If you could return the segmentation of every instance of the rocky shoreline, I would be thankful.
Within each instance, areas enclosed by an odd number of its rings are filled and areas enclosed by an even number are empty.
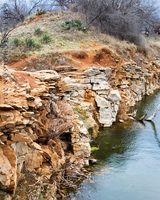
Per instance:
[[[61,192],[61,185],[66,185],[70,182],[75,183],[78,177],[83,175],[84,166],[89,165],[89,161],[91,153],[90,142],[92,138],[96,137],[99,127],[109,127],[116,121],[124,121],[128,119],[130,108],[132,107],[146,95],[150,95],[156,90],[160,88],[160,62],[156,59],[154,62],[146,64],[146,67],[141,67],[134,63],[124,63],[120,68],[92,66],[83,71],[72,70],[72,68],[66,71],[65,65],[57,72],[52,70],[44,70],[35,72],[15,71],[5,66],[1,66],[0,71],[0,87],[1,87],[0,100],[0,187],[3,192],[0,193],[0,199],[13,199],[17,200],[26,199],[44,199],[49,200],[65,198],[65,191]]]

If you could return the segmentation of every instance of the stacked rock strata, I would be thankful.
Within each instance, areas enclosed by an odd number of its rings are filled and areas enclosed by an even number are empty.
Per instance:
[[[109,83],[109,79],[111,78],[112,72],[111,68],[94,68],[94,67],[87,70],[82,73],[72,73],[69,77],[65,77],[63,80],[67,87],[63,89],[63,92],[65,99],[69,101],[72,105],[77,106],[81,105],[81,109],[83,109],[87,112],[92,112],[92,116],[99,125],[103,127],[110,127],[116,120],[116,118],[118,111],[121,98],[118,90],[113,89]]]
[[[87,164],[91,153],[90,144],[91,135],[95,136],[100,126],[105,127],[109,127],[118,119],[127,119],[129,109],[142,99],[144,95],[152,94],[157,89],[159,89],[160,67],[159,62],[155,61],[144,68],[138,66],[134,63],[127,63],[118,68],[108,67],[91,67],[84,71],[73,71],[61,72],[61,75],[52,70],[47,70],[32,72],[14,71],[10,69],[1,67],[0,72],[0,87],[1,91],[0,96],[0,186],[2,190],[14,194],[17,189],[17,185],[21,196],[24,191],[19,189],[21,180],[27,180],[34,179],[34,183],[40,183],[36,191],[28,192],[32,189],[26,185],[27,195],[36,196],[43,194],[45,199],[48,199],[59,191],[59,185],[67,174],[71,177],[80,174],[82,167]],[[47,182],[47,188],[44,193],[41,189],[44,182]]]
[[[0,97],[0,186],[2,190],[14,194],[16,190],[18,182],[22,179],[25,173],[25,179],[27,179],[28,174],[33,175],[32,179],[44,181],[47,177],[48,187],[51,188],[53,195],[57,190],[57,186],[61,179],[61,170],[68,171],[68,173],[79,173],[80,170],[86,162],[90,155],[90,147],[88,133],[83,123],[75,113],[70,105],[64,100],[62,101],[60,96],[56,95],[58,84],[60,77],[55,71],[41,71],[33,73],[27,72],[9,70],[5,71],[1,68],[0,75],[0,86],[1,90]],[[39,195],[37,191],[33,194],[31,193],[27,195]],[[40,194],[43,191],[38,190]],[[68,165],[67,169],[64,165]],[[46,195],[44,199],[48,199]]]
[[[160,65],[158,61],[154,61],[144,67],[138,66],[134,63],[127,63],[125,64],[121,67],[113,70],[111,79],[110,80],[110,84],[111,84],[113,88],[118,89],[121,95],[122,100],[123,100],[120,105],[118,118],[126,120],[128,117],[128,115],[130,108],[136,105],[136,103],[143,99],[144,96],[153,94],[156,90],[160,88]]]

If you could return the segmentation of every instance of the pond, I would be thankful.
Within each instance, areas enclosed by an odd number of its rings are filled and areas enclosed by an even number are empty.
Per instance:
[[[117,123],[110,128],[102,130],[98,138],[94,142],[94,146],[100,147],[98,151],[94,152],[94,157],[98,159],[98,163],[95,167],[90,178],[81,184],[78,191],[71,195],[70,199],[79,200],[160,200],[160,113],[159,111],[154,119],[154,123],[146,122],[145,125],[135,122],[128,124]],[[140,116],[147,112],[149,116],[155,111],[160,102],[160,93],[157,93],[153,96],[149,97],[145,97],[143,101],[138,106],[138,115]]]

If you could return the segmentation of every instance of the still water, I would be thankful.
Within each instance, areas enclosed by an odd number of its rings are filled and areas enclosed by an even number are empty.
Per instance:
[[[102,130],[100,135],[94,143],[94,146],[98,146],[99,150],[94,153],[94,157],[98,159],[99,163],[94,169],[90,180],[87,180],[83,183],[81,185],[77,193],[71,195],[71,199],[78,200],[160,200],[160,113],[159,111],[154,119],[154,123],[146,122],[145,126],[137,122],[130,124],[116,124],[111,128]],[[139,116],[146,112],[150,115],[154,112],[160,103],[160,92],[151,97],[146,97],[138,106],[138,114]]]

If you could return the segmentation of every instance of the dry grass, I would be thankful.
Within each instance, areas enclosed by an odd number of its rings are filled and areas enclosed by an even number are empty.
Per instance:
[[[120,48],[125,49],[135,49],[136,51],[136,47],[137,48],[135,44],[129,43],[130,42],[123,40],[125,41],[122,41],[116,38],[109,35],[101,34],[101,36],[100,41],[101,41],[105,44],[107,44],[112,47],[116,49],[116,50]]]
[[[48,13],[38,20],[33,19],[31,18],[25,21],[25,23],[16,28],[12,33],[11,36],[10,40],[13,40],[15,38],[21,38],[22,40],[27,37],[32,37],[36,42],[37,38],[37,37],[34,33],[36,29],[36,28],[40,28],[41,30],[45,32],[47,31],[48,33],[52,38],[52,43],[49,45],[44,45],[42,49],[43,53],[45,51],[51,51],[56,48],[56,51],[59,50],[77,49],[80,48],[85,45],[87,47],[90,41],[97,42],[105,43],[105,45],[110,45],[114,46],[118,48],[120,47],[123,48],[123,47],[127,48],[135,45],[132,45],[125,41],[121,41],[113,37],[103,34],[97,33],[93,28],[85,33],[81,31],[75,30],[64,30],[62,27],[62,23],[63,23],[68,20],[76,19],[80,19],[84,24],[85,26],[85,20],[83,20],[83,16],[81,16],[77,13],[65,12],[51,12],[53,13]]]
[[[56,12],[52,13],[48,13],[44,15],[42,19],[37,20],[39,21],[32,20],[34,21],[27,20],[24,24],[20,26],[14,31],[12,33],[11,37],[14,38],[18,37],[19,38],[31,37],[36,40],[38,39],[36,35],[34,33],[36,28],[40,28],[43,32],[47,32],[51,37],[53,42],[47,45],[43,45],[41,49],[43,49],[43,54],[44,52],[53,51],[56,47],[56,51],[61,50],[65,50],[75,48],[80,46],[80,45],[82,41],[82,44],[85,37],[87,41],[88,32],[87,34],[82,32],[83,31],[71,30],[64,30],[62,26],[62,25],[65,21],[74,19],[78,19],[81,17],[77,14],[75,14],[68,12]]]
[[[148,43],[155,55],[160,57],[160,37],[155,37],[148,39]]]
[[[65,21],[75,19],[79,19],[81,18],[78,14],[74,13],[75,14],[68,12],[54,12],[50,13],[44,14],[42,18],[40,18],[36,19],[36,17],[32,17],[26,20],[23,24],[18,26],[15,30],[13,30],[10,36],[9,43],[8,47],[9,61],[14,61],[14,56],[16,60],[17,58],[16,53],[21,58],[20,54],[32,55],[34,54],[38,55],[45,54],[49,54],[49,53],[66,51],[72,49],[78,49],[85,45],[85,49],[87,46],[88,42],[92,40],[91,37],[92,34],[90,30],[86,33],[76,30],[64,30],[62,26],[62,25]],[[21,46],[15,47],[17,46],[13,45],[13,40],[17,38],[21,40],[21,41],[25,41],[26,38],[31,38],[41,47],[38,49],[34,48],[30,49],[25,48],[25,46]],[[50,36],[51,40],[52,41],[47,44],[43,44],[41,41],[41,37],[35,35],[35,29],[40,28],[43,32],[48,34]]]

